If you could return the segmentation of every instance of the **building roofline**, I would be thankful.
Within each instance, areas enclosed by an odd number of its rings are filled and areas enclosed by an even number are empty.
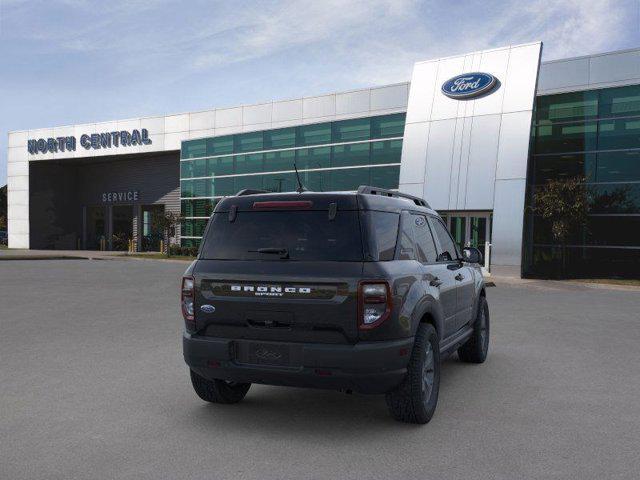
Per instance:
[[[634,47],[636,48],[631,48],[598,53],[579,56],[557,59],[546,61],[541,62],[542,65],[549,64],[571,61],[579,60],[597,57],[620,54],[636,52],[640,52],[640,47]]]
[[[214,111],[257,106],[278,103],[290,102],[321,97],[354,93],[370,90],[375,90],[383,88],[405,85],[409,85],[411,81],[405,81],[352,89],[349,90],[335,91],[313,95],[264,101],[259,102],[218,107],[213,107],[190,111],[133,117],[112,119],[93,122],[86,122],[74,124],[69,124],[39,127],[17,130],[9,130],[6,134],[20,133],[27,132],[31,130],[39,130],[46,129],[75,127],[92,124],[96,125],[115,122],[122,122],[160,118],[209,112]]]

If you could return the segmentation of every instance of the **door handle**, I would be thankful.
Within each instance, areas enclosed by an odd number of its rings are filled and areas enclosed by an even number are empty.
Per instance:
[[[459,281],[463,280],[465,278],[462,274],[458,273],[454,278]]]
[[[429,282],[430,286],[439,287],[442,283],[442,281],[437,277],[435,277]]]

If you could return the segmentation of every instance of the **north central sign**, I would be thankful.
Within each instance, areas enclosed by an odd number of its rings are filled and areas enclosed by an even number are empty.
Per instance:
[[[82,134],[79,140],[80,146],[86,150],[92,150],[133,146],[140,145],[148,145],[152,143],[147,129],[139,130],[135,129],[130,131],[118,131],[88,134]],[[33,139],[29,139],[27,143],[28,152],[32,155],[43,153],[52,153],[70,151],[76,151],[77,141],[76,136],[61,136],[63,137]]]
[[[489,92],[495,87],[497,80],[493,75],[487,73],[477,72],[473,72],[456,76],[446,81],[441,88],[443,94],[451,98],[458,99],[466,99],[476,97]]]

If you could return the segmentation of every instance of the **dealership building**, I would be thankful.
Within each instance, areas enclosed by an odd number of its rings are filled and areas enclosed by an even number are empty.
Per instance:
[[[542,44],[535,42],[415,63],[409,82],[308,97],[171,115],[10,132],[8,146],[8,235],[10,248],[53,249],[118,249],[157,250],[160,236],[154,223],[155,215],[170,211],[184,217],[171,241],[186,246],[198,246],[209,217],[219,199],[246,188],[288,192],[295,189],[294,161],[307,188],[316,191],[354,191],[360,185],[374,185],[423,197],[444,216],[456,242],[486,250],[492,270],[544,277],[557,275],[560,266],[573,276],[638,276],[640,257],[640,48],[540,63]],[[550,223],[536,206],[537,193],[551,180],[577,179],[588,197],[586,220],[574,227],[560,245]]]

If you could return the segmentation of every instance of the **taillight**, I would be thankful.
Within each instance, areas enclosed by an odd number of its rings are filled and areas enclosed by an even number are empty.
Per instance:
[[[359,304],[359,312],[358,327],[364,330],[374,328],[381,324],[390,316],[392,307],[392,299],[389,284],[383,281],[372,281],[370,282],[361,282],[359,286],[358,296]]]
[[[193,277],[189,276],[185,276],[182,280],[181,297],[181,306],[182,312],[184,319],[187,323],[194,323],[194,281]]]

